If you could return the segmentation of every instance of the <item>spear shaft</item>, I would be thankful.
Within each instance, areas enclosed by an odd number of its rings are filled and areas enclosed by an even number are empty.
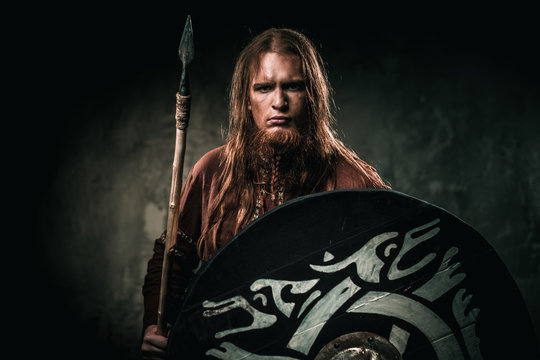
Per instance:
[[[193,59],[193,34],[191,21],[191,17],[188,15],[179,47],[179,55],[183,65],[179,89],[176,95],[176,111],[175,115],[176,125],[175,145],[172,169],[172,174],[167,225],[160,290],[160,295],[158,307],[158,317],[157,322],[158,330],[162,335],[166,335],[168,330],[168,325],[165,314],[166,302],[170,271],[171,267],[171,252],[176,242],[176,236],[178,232],[179,210],[179,200],[181,195],[183,167],[186,145],[187,128],[189,123],[191,99],[191,95],[187,73],[187,64]]]

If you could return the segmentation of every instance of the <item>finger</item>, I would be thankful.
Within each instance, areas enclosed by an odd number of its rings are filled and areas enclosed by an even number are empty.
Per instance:
[[[169,339],[160,335],[149,335],[144,338],[144,343],[150,344],[157,347],[157,348],[164,349],[167,347],[168,340]]]
[[[165,353],[165,349],[166,348],[157,346],[153,343],[146,342],[142,344],[141,351],[144,353],[154,353],[158,354]]]

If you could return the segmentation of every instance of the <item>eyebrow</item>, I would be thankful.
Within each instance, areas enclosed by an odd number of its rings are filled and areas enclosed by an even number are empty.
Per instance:
[[[275,81],[265,81],[261,82],[253,83],[253,87],[258,87],[263,86],[274,85],[275,83]]]
[[[269,80],[265,81],[253,83],[253,87],[255,88],[258,87],[275,85],[276,83],[277,82],[272,80]],[[305,84],[305,80],[301,79],[297,79],[295,80],[285,81],[281,83],[284,85],[303,85]]]

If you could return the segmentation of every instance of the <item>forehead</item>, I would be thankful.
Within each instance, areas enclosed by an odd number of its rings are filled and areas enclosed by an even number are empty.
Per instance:
[[[260,55],[258,60],[252,67],[251,72],[252,81],[274,81],[295,80],[299,80],[304,78],[302,69],[302,65],[299,57],[291,54],[283,54],[275,52],[265,52]]]

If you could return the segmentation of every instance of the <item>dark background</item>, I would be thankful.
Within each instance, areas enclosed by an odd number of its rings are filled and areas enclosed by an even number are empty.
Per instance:
[[[17,191],[7,191],[14,220],[10,227],[16,229],[7,242],[16,246],[5,258],[20,259],[10,270],[30,269],[27,276],[8,276],[27,291],[16,292],[8,312],[16,325],[14,345],[24,354],[55,354],[57,358],[137,359],[142,317],[141,285],[154,240],[165,227],[174,138],[174,106],[180,71],[177,49],[187,14],[192,15],[196,54],[190,69],[193,99],[184,174],[208,150],[223,143],[227,112],[227,91],[236,55],[253,35],[271,26],[285,26],[300,30],[313,40],[327,63],[329,76],[334,88],[338,126],[342,139],[378,170],[394,189],[443,207],[477,229],[495,249],[518,284],[536,327],[540,329],[540,210],[539,79],[536,31],[532,9],[451,5],[411,8],[350,6],[334,9],[289,11],[288,4],[268,4],[248,13],[208,5],[204,10],[161,4],[114,7],[89,3],[72,7],[32,8],[32,16],[10,30],[31,29],[21,40],[14,41],[17,67],[7,68],[17,80],[12,90],[22,103],[14,102],[18,141],[6,150],[10,163],[9,180],[14,180]]]

